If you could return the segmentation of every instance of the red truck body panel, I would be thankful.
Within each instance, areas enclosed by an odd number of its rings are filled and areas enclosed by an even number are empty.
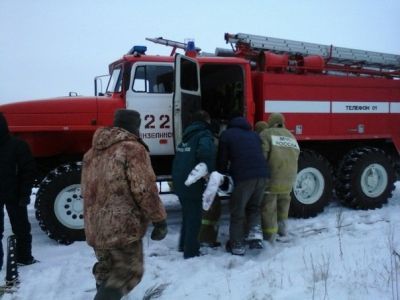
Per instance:
[[[296,126],[301,126],[302,131],[295,136],[300,140],[331,140],[391,139],[396,140],[400,135],[400,80],[391,80],[380,78],[360,78],[343,76],[282,74],[255,72],[253,78],[256,107],[256,120],[266,120],[271,112],[284,112],[288,128],[296,133]],[[400,144],[396,143],[397,150],[400,154]]]
[[[24,139],[29,143],[34,156],[39,157],[51,156],[61,154],[70,154],[81,153],[88,149],[93,132],[96,127],[96,122],[98,111],[96,97],[67,97],[63,98],[46,99],[33,101],[19,102],[2,105],[0,108],[5,115],[10,125],[10,131]]]

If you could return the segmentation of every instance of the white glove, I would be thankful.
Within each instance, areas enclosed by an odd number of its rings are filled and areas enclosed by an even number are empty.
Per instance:
[[[186,180],[185,183],[186,186],[190,186],[192,184],[196,182],[200,179],[204,177],[208,174],[208,169],[206,164],[202,162],[198,164],[197,164],[193,170],[191,171]]]
[[[205,191],[203,192],[202,199],[202,203],[203,209],[207,211],[211,206],[213,202],[220,185],[224,182],[224,175],[223,175],[216,171],[215,171],[210,174],[208,182]]]

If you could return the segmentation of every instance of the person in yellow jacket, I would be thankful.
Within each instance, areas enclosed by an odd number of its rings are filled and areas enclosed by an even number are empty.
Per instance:
[[[267,123],[262,121],[256,123],[255,128],[256,132],[259,133],[262,141],[263,152],[271,171],[271,175],[261,207],[262,223],[263,234],[265,239],[272,243],[275,241],[277,234],[281,236],[287,235],[287,221],[291,198],[290,194],[297,174],[298,164],[298,160],[300,149],[295,137],[289,130],[285,128],[285,120],[283,115],[279,113],[272,113],[269,118]]]

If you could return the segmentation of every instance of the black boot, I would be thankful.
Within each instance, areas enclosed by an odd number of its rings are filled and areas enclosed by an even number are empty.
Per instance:
[[[95,295],[94,300],[120,300],[123,296],[122,292],[119,290],[115,288],[110,287],[106,287],[102,285],[100,285],[97,290],[97,294]]]

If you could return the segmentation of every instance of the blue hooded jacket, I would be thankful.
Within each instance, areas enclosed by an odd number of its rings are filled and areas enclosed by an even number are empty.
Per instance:
[[[221,135],[219,143],[217,166],[218,171],[222,173],[229,173],[233,178],[235,182],[258,178],[269,178],[269,169],[262,152],[261,140],[258,134],[252,131],[249,122],[243,117],[236,117],[229,122],[228,127]]]

